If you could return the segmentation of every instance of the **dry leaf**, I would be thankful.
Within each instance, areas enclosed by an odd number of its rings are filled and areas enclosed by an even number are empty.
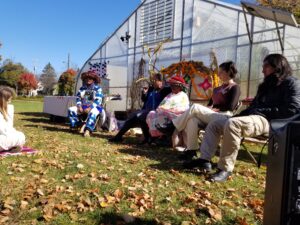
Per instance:
[[[106,202],[102,201],[101,203],[100,201],[100,206],[103,208],[105,208],[109,206]]]
[[[1,214],[5,216],[8,216],[11,212],[11,210],[9,209],[5,209],[1,211]]]
[[[43,196],[44,196],[44,194],[42,190],[41,189],[37,189],[37,191],[38,195]]]
[[[9,217],[5,216],[4,217],[0,216],[0,223],[4,223],[3,224],[7,222],[9,219]]]
[[[181,225],[191,225],[193,223],[189,221],[183,221],[182,220]]]
[[[24,210],[25,208],[26,210],[26,206],[27,207],[29,203],[27,201],[23,201],[22,199],[20,206],[20,208]]]
[[[77,167],[79,169],[80,169],[84,168],[84,165],[82,164],[77,164],[76,168]]]
[[[43,185],[44,184],[48,183],[48,180],[42,178],[40,181]]]
[[[211,217],[218,221],[221,221],[222,219],[222,215],[221,211],[217,206],[213,205],[207,207],[209,213]]]
[[[237,217],[236,220],[236,224],[241,225],[248,225],[247,220],[246,222],[246,218]]]
[[[119,199],[121,199],[123,196],[123,192],[121,190],[117,189],[116,191],[115,189],[114,196],[115,197]]]

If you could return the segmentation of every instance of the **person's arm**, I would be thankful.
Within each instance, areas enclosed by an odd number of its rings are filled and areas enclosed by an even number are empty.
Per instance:
[[[8,104],[7,108],[8,118],[8,122],[11,127],[13,127],[14,119],[14,106],[10,104]]]
[[[281,90],[280,91],[283,101],[278,100],[278,104],[274,106],[268,107],[258,107],[256,108],[254,113],[256,114],[260,114],[266,117],[268,120],[275,119],[287,118],[299,113],[300,113],[300,80],[290,78],[290,79],[283,81]]]
[[[0,130],[0,135],[6,135],[8,132],[8,123],[4,118],[1,112],[0,115],[0,125],[1,123]]]
[[[228,94],[229,94],[228,97],[228,108],[227,110],[231,111],[235,110],[235,109],[238,104],[240,98],[241,92],[240,86],[238,85],[234,85],[230,90]]]
[[[81,95],[82,97],[82,91],[83,93],[82,86],[77,93],[76,96],[76,104],[77,108],[80,113],[83,111],[82,106],[82,99]]]
[[[226,104],[222,105],[220,105],[219,110],[222,111],[233,111],[236,107],[238,103],[239,99],[241,93],[239,85],[236,85],[232,86],[226,96],[227,97],[226,102]]]
[[[141,97],[142,102],[145,103],[148,99],[149,93],[153,91],[153,87],[149,86],[147,90],[143,88],[142,92]]]
[[[211,97],[207,105],[207,107],[212,107],[213,105],[213,101]]]

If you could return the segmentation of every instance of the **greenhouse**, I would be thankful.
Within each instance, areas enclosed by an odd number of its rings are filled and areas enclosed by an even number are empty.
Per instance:
[[[116,30],[113,34],[106,39],[83,66],[80,73],[92,69],[98,72],[100,76],[109,80],[109,85],[107,91],[111,94],[118,94],[122,95],[122,101],[109,102],[108,109],[116,111],[125,111],[136,107],[138,99],[133,96],[132,86],[139,77],[149,77],[149,70],[160,70],[178,62],[200,61],[208,68],[211,64],[211,55],[213,54],[219,63],[230,60],[235,61],[239,71],[239,81],[242,91],[242,98],[255,96],[258,84],[263,78],[261,71],[263,58],[269,53],[283,53],[287,58],[292,66],[295,75],[300,77],[300,44],[299,39],[300,31],[292,15],[281,12],[276,12],[272,9],[260,11],[260,8],[244,3],[239,6],[212,0],[144,0],[138,7]],[[194,88],[190,85],[190,99],[196,101],[201,99],[200,90],[195,89],[203,87],[199,84],[204,81],[199,76]],[[80,87],[79,73],[76,88]]]

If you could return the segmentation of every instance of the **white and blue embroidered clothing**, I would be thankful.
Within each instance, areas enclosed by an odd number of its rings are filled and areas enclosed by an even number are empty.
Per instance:
[[[102,89],[100,86],[93,84],[89,86],[84,85],[80,88],[77,94],[76,103],[77,106],[73,106],[69,108],[68,116],[70,121],[70,125],[71,127],[75,127],[79,126],[81,122],[78,117],[79,113],[77,109],[80,105],[81,106],[83,110],[90,108],[90,110],[87,116],[86,123],[86,128],[92,131],[95,129],[97,116],[103,112],[102,101],[103,98]]]

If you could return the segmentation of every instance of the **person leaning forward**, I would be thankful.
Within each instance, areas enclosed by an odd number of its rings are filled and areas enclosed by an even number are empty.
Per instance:
[[[158,73],[153,75],[153,80],[152,87],[149,87],[148,92],[141,96],[144,103],[142,109],[135,112],[131,114],[117,134],[112,138],[108,140],[111,142],[122,142],[124,134],[130,129],[136,127],[140,127],[142,130],[144,136],[144,140],[140,144],[149,143],[150,141],[150,137],[149,128],[146,122],[146,118],[148,114],[151,110],[155,110],[164,98],[164,97],[168,95],[171,91],[170,87],[164,87],[163,78],[162,74]]]
[[[226,181],[233,171],[240,146],[242,137],[253,137],[269,133],[269,121],[275,119],[282,119],[290,117],[296,114],[300,113],[300,81],[292,75],[292,70],[286,58],[280,54],[271,54],[266,56],[263,62],[263,67],[264,81],[259,85],[257,93],[253,101],[250,106],[239,114],[229,119],[222,119],[214,121],[207,126],[205,130],[205,134],[200,148],[201,154],[200,158],[191,161],[184,164],[184,168],[192,168],[196,167],[203,169],[211,169],[211,158],[215,155],[218,143],[223,135],[223,143],[220,150],[220,156],[217,171],[210,177],[211,181],[221,182]]]

